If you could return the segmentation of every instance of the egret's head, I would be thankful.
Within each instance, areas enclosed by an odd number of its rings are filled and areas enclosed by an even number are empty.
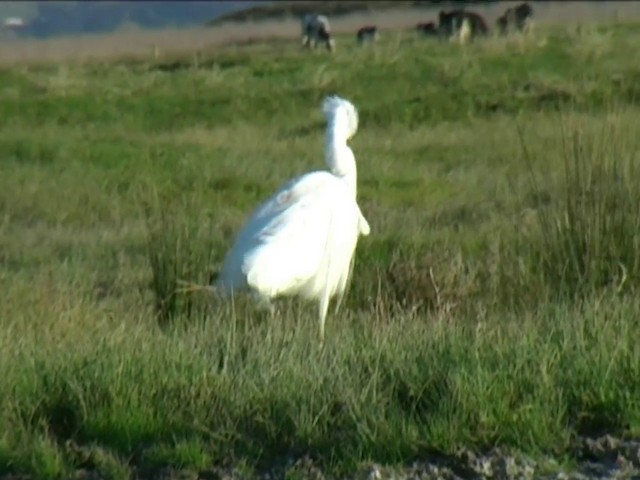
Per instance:
[[[354,105],[349,101],[338,96],[334,95],[325,98],[322,106],[323,112],[327,120],[328,128],[333,130],[334,134],[339,134],[345,141],[354,136],[357,131],[358,125],[358,112]]]

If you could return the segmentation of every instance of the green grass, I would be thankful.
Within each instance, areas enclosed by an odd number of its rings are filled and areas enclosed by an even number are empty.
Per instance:
[[[310,454],[331,472],[352,472],[367,460],[395,465],[433,452],[452,453],[461,445],[480,451],[496,445],[535,456],[551,454],[570,461],[575,435],[640,434],[639,256],[638,110],[637,28],[605,27],[579,33],[542,29],[530,39],[489,39],[464,48],[388,33],[375,48],[360,49],[343,37],[335,54],[301,52],[297,43],[230,48],[210,55],[196,67],[182,58],[168,65],[123,62],[14,68],[0,71],[0,289],[0,472],[21,472],[37,478],[67,478],[74,469],[95,469],[107,478],[124,478],[136,468],[201,470],[217,464],[236,464],[250,472],[292,455]],[[284,298],[273,320],[242,299],[226,303],[200,292],[184,292],[181,281],[204,284],[218,267],[238,230],[253,208],[290,177],[322,166],[323,121],[319,102],[330,92],[352,99],[360,111],[361,127],[352,144],[359,166],[359,201],[373,232],[359,244],[353,282],[343,311],[329,315],[325,348],[317,345],[315,306]]]

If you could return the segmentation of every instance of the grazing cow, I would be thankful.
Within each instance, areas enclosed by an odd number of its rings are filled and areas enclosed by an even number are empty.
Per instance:
[[[302,31],[302,43],[304,47],[315,48],[318,43],[324,43],[329,51],[333,51],[335,48],[335,43],[331,36],[329,21],[327,17],[323,15],[313,14],[307,14],[303,16],[301,23]]]
[[[365,26],[361,28],[357,31],[357,38],[358,44],[363,45],[366,43],[371,43],[375,41],[378,37],[378,31],[377,26],[369,25],[371,26]]]
[[[438,29],[434,22],[421,22],[416,25],[416,30],[418,35],[428,37],[434,37],[439,35]]]
[[[529,27],[531,23],[533,15],[533,8],[527,3],[523,3],[515,7],[508,8],[503,15],[498,18],[497,24],[500,34],[507,34],[510,30],[523,31]]]
[[[487,35],[489,30],[487,25],[482,16],[474,12],[469,12],[462,9],[458,9],[448,12],[440,11],[439,16],[439,30],[451,39],[458,38],[462,41],[464,35],[468,39],[472,39],[480,35]],[[467,27],[464,26],[466,19]]]

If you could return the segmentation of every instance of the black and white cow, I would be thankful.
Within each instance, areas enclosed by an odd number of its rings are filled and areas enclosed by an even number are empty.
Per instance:
[[[476,13],[461,9],[457,9],[449,12],[440,11],[439,16],[439,23],[438,28],[441,33],[452,39],[458,38],[462,41],[466,41],[467,36],[472,39],[481,35],[487,35],[489,31],[487,24],[483,17]]]
[[[329,51],[333,51],[335,48],[335,43],[331,35],[329,22],[327,17],[323,15],[313,14],[305,14],[301,20],[302,34],[302,45],[309,48],[315,48],[318,43],[324,43]]]

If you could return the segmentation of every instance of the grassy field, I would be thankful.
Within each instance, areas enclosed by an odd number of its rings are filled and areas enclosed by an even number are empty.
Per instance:
[[[496,445],[533,456],[552,455],[570,464],[573,440],[579,435],[640,435],[640,191],[637,186],[640,109],[640,28],[630,25],[540,30],[532,38],[489,39],[464,47],[414,39],[410,34],[386,34],[375,48],[360,49],[345,39],[335,54],[301,52],[297,41],[228,48],[195,61],[190,57],[163,64],[127,61],[0,69],[0,372],[0,472],[24,473],[37,478],[67,478],[79,467],[97,471],[107,479],[165,467],[196,472],[217,464],[241,466],[249,474],[293,455],[309,454],[333,474],[347,474],[370,460],[392,465],[437,452],[448,454],[462,446],[482,451]],[[283,299],[277,319],[268,321],[247,302],[223,303],[200,292],[183,292],[180,281],[205,284],[252,208],[292,176],[322,167],[323,125],[320,102],[330,92],[350,98],[360,110],[361,125],[352,145],[359,165],[359,202],[373,232],[359,243],[353,280],[344,310],[328,316],[326,346],[317,345],[316,306]]]

